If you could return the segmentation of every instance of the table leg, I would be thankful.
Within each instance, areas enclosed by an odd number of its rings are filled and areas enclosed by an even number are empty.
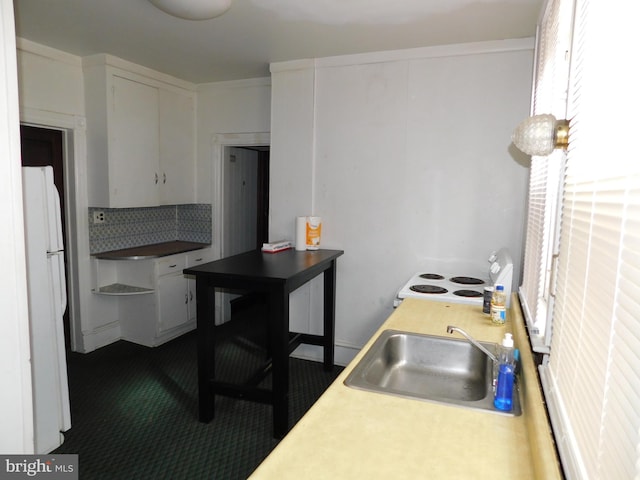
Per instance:
[[[289,380],[289,354],[288,350],[289,328],[289,296],[283,290],[279,289],[269,294],[269,340],[272,356],[272,382],[274,437],[282,438],[288,433],[288,402]]]
[[[336,261],[333,260],[330,267],[323,273],[324,281],[324,305],[323,309],[324,319],[324,331],[323,335],[324,349],[324,369],[327,371],[332,371],[334,364],[335,314],[335,302],[336,270]]]
[[[204,279],[196,278],[197,335],[198,382],[199,408],[199,421],[207,423],[214,418],[214,397],[211,392],[210,381],[214,379],[215,373],[215,288]]]

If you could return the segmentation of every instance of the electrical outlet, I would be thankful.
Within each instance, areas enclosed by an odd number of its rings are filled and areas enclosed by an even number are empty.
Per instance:
[[[104,211],[94,211],[93,214],[93,223],[95,224],[100,223],[104,223],[105,221],[105,215]]]

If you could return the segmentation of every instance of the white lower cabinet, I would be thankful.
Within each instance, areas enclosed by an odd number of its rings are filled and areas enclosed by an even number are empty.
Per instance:
[[[158,328],[160,333],[188,324],[194,326],[196,319],[196,285],[195,278],[182,273],[183,269],[211,261],[211,252],[209,248],[188,253],[183,258],[168,262],[170,266],[176,264],[181,265],[179,273],[170,273],[159,276],[157,284],[158,308]],[[165,272],[168,266],[164,266],[161,270]]]
[[[187,305],[185,301],[186,296],[187,280],[182,272],[186,265],[186,254],[179,254],[160,258],[154,261],[156,274],[156,331],[157,335],[164,335],[168,332],[184,325],[188,322]]]
[[[118,313],[122,339],[150,347],[158,346],[191,330],[196,327],[196,311],[195,278],[184,275],[182,269],[211,261],[212,254],[210,248],[182,254],[178,254],[151,260],[98,260],[98,262],[109,262],[114,269],[129,273],[136,271],[135,279],[146,278],[151,281],[144,285],[144,291],[139,294],[111,294],[118,303]],[[129,278],[117,275],[118,285],[127,285],[131,283]],[[96,293],[102,293],[105,288],[98,288]],[[135,290],[139,287],[134,284],[130,287]]]
[[[179,327],[189,321],[188,310],[188,302],[187,281],[183,274],[175,274],[173,275],[166,275],[158,278],[157,287],[158,333],[163,333],[169,330]]]
[[[194,276],[186,275],[187,283],[187,315],[190,322],[195,322],[197,317],[196,300],[196,282]],[[187,268],[193,267],[213,261],[213,251],[209,248],[188,253],[186,256],[186,262]]]

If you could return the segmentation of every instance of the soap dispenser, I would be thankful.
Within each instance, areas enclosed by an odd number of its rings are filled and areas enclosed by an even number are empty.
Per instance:
[[[494,401],[495,408],[501,411],[511,411],[513,407],[514,371],[515,370],[514,355],[514,343],[511,333],[506,333],[503,339],[498,360],[499,360],[498,375]]]

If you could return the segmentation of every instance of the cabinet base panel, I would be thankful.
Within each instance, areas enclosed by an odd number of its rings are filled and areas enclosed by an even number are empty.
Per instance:
[[[145,335],[139,333],[127,332],[123,332],[121,339],[137,344],[148,347],[157,347],[186,333],[195,329],[196,327],[196,321],[190,322],[165,332],[157,336]]]

